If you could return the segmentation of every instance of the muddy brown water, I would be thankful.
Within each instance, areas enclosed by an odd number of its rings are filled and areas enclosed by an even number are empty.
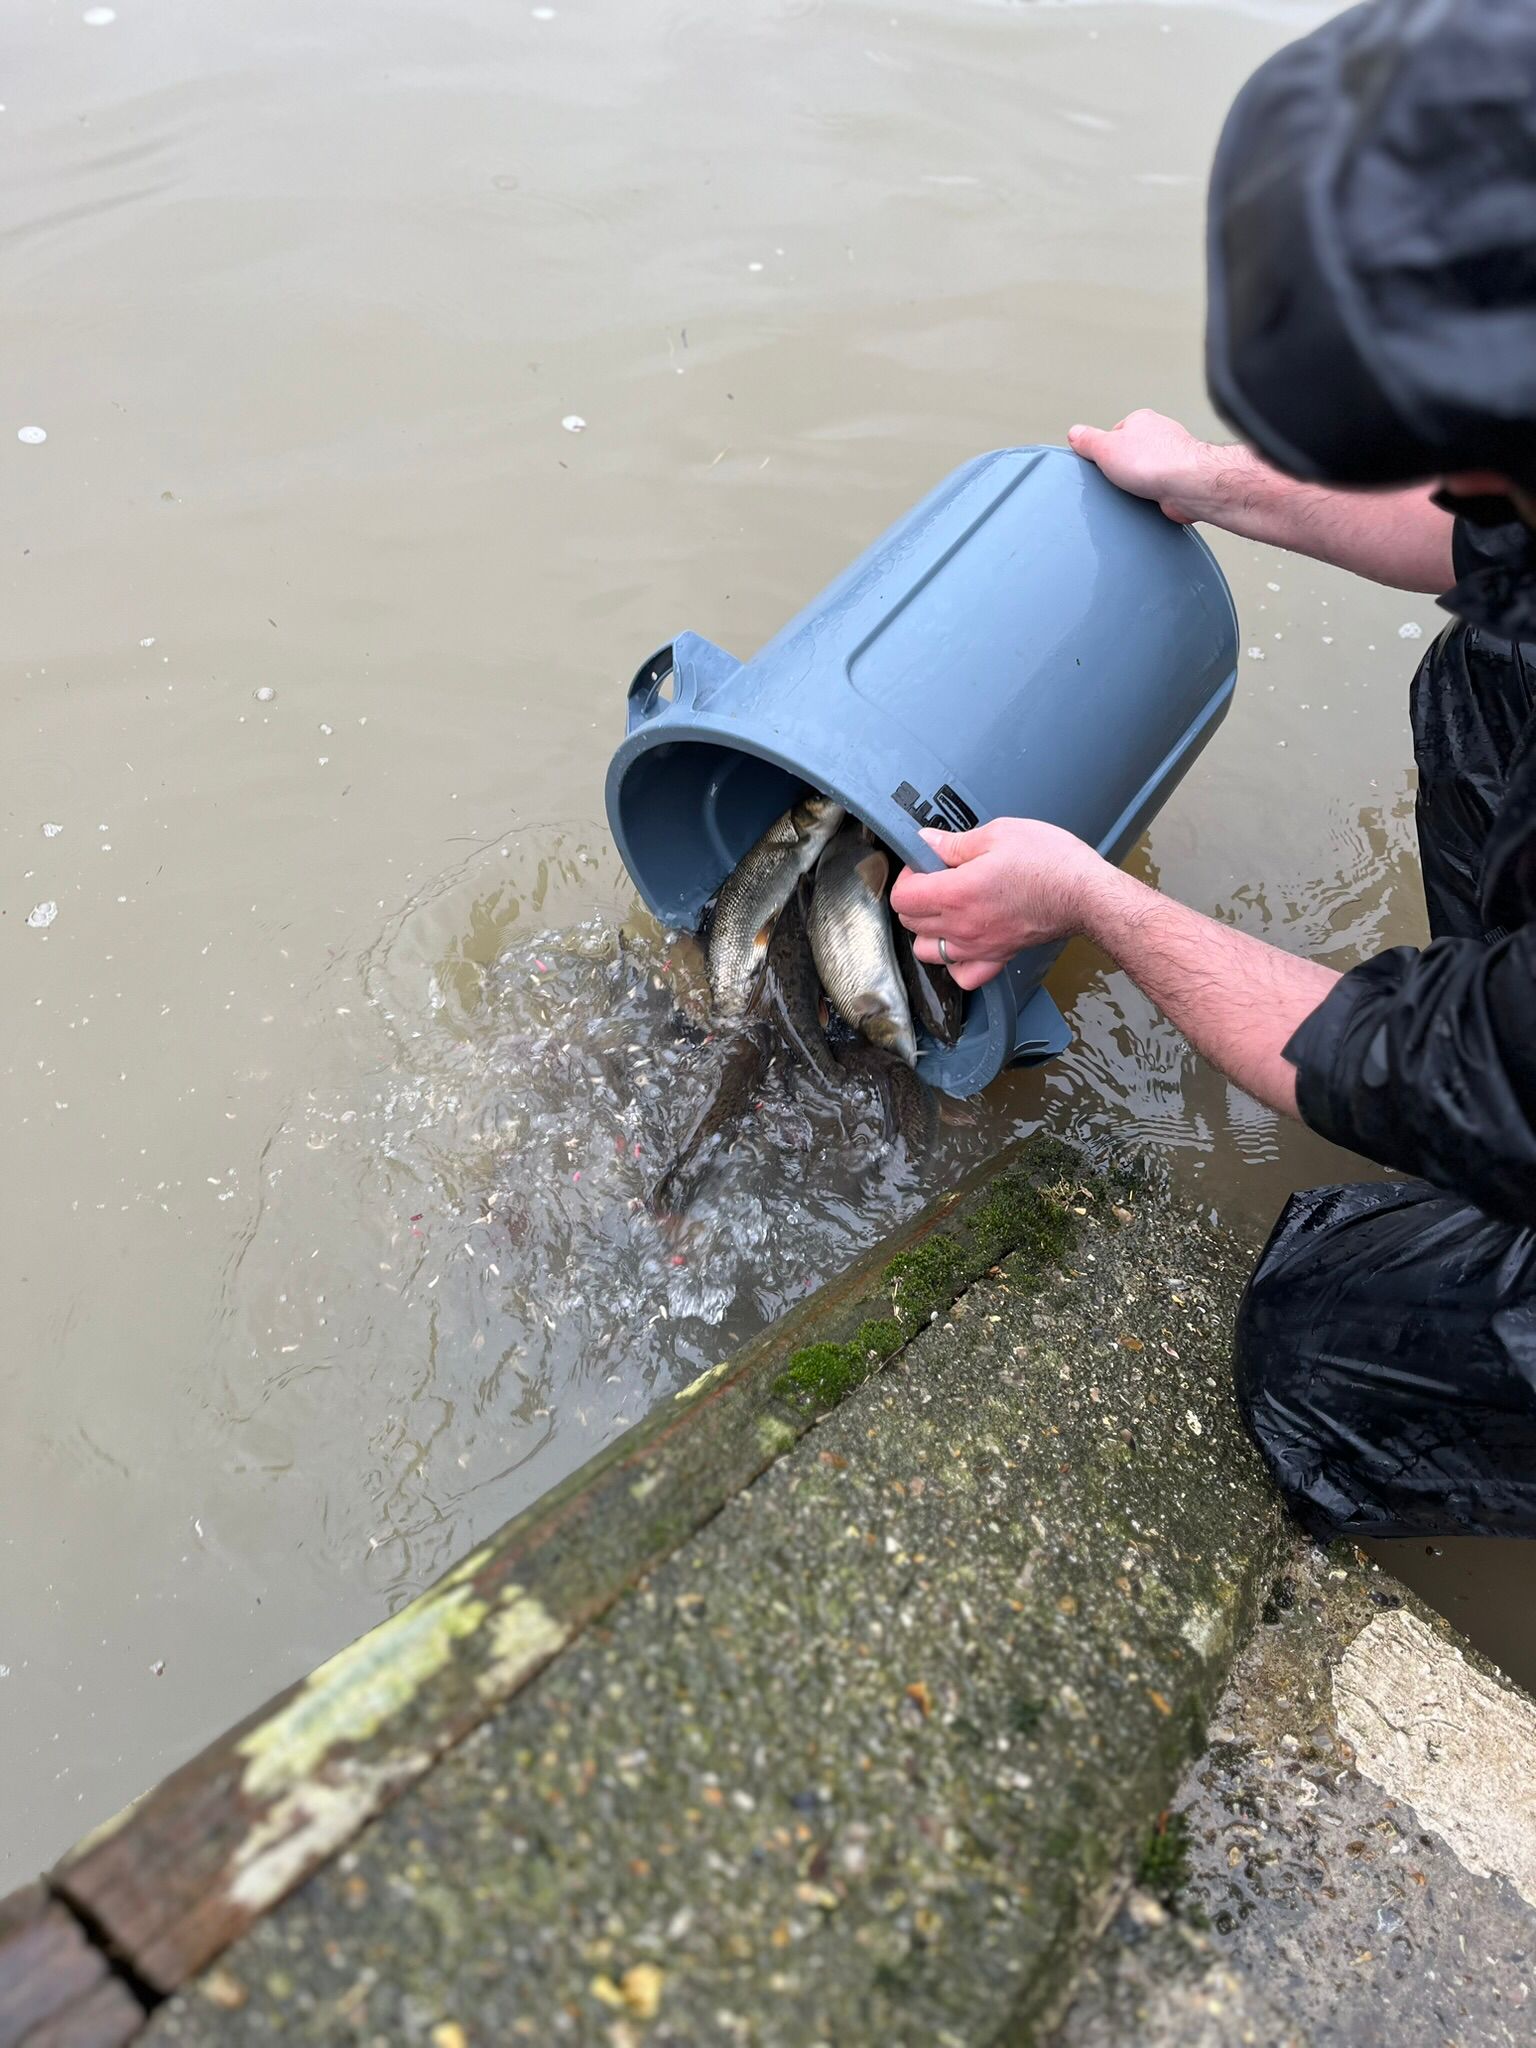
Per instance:
[[[1056,1067],[1010,1080],[914,1174],[856,1123],[827,1163],[825,1109],[777,1099],[682,1249],[659,1241],[632,1205],[677,1048],[666,981],[687,963],[640,923],[602,824],[600,783],[634,664],[683,625],[748,653],[919,492],[972,452],[1151,402],[1208,427],[1199,363],[1201,183],[1221,109],[1252,64],[1323,11],[1310,5],[765,4],[470,0],[121,0],[115,11],[13,0],[0,35],[4,773],[0,807],[6,1342],[0,1468],[0,1885],[24,1877],[239,1715],[372,1621],[963,1164],[1035,1121],[1151,1154],[1219,1216],[1253,1229],[1294,1186],[1354,1171],[1348,1160],[1252,1106],[1193,1058],[1119,973],[1079,950],[1053,979],[1078,1041]],[[1434,608],[1245,546],[1223,545],[1249,648],[1230,721],[1135,859],[1192,904],[1338,964],[1419,932],[1404,687]],[[1515,1669],[1526,1573],[1508,1547],[1415,1548],[1413,1574]]]

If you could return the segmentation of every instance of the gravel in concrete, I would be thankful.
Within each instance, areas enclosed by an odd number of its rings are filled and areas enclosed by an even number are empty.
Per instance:
[[[1011,1258],[839,1407],[377,1823],[156,2017],[155,2043],[428,2043],[443,2048],[510,2042],[846,2044],[1028,2041],[1058,2012],[1078,1955],[1102,1923],[1125,1867],[1192,1754],[1279,1554],[1280,1516],[1230,1406],[1227,1336],[1248,1253],[1190,1216],[1117,1193],[1061,1186],[1079,1237],[1061,1272]]]

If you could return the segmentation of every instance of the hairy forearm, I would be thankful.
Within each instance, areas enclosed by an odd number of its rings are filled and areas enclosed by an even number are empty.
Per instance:
[[[1451,557],[1452,517],[1430,503],[1428,484],[1395,491],[1342,491],[1298,482],[1273,469],[1244,446],[1211,446],[1206,451],[1207,477],[1198,516],[1233,533],[1325,561],[1390,587],[1438,595],[1454,581]]]
[[[1084,933],[1110,955],[1184,1034],[1194,1047],[1246,1092],[1279,1113],[1297,1117],[1295,1073],[1282,1050],[1296,1028],[1323,1001],[1339,977],[1333,971],[1221,925],[1106,865],[1087,890],[1081,920]]]

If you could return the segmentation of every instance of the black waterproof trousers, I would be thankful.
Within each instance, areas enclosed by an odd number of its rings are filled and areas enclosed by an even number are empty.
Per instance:
[[[1246,1290],[1236,1332],[1236,1388],[1241,1411],[1277,1483],[1300,1519],[1317,1534],[1368,1536],[1463,1534],[1536,1536],[1536,1231],[1494,1218],[1421,1180],[1305,1190],[1288,1201]],[[1467,660],[1467,635],[1455,628],[1426,659],[1415,682],[1413,712],[1419,776],[1418,831],[1432,935],[1474,937],[1484,933],[1478,886],[1487,827],[1503,798],[1508,764],[1533,716],[1531,649],[1511,660]]]

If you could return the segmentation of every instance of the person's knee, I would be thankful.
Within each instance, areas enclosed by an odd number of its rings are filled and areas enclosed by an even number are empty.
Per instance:
[[[1250,1276],[1237,1311],[1233,1343],[1234,1389],[1241,1414],[1251,1433],[1255,1433],[1255,1414],[1278,1392],[1305,1353],[1306,1346],[1298,1341],[1310,1312],[1305,1278],[1297,1272],[1293,1252],[1298,1235],[1306,1230],[1316,1206],[1314,1191],[1289,1198]]]

